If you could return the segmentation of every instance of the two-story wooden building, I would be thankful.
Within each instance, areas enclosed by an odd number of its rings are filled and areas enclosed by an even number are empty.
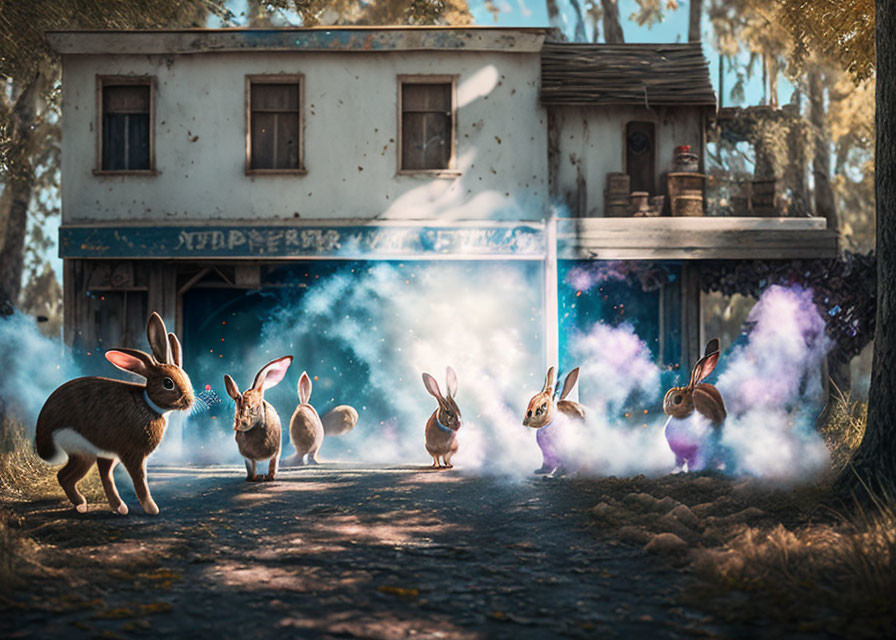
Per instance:
[[[663,195],[676,147],[687,145],[703,158],[706,125],[716,108],[707,66],[699,45],[584,45],[556,42],[551,30],[490,28],[338,28],[303,29],[56,32],[47,35],[63,64],[62,221],[59,252],[64,260],[65,340],[83,350],[139,341],[148,311],[157,310],[183,333],[199,323],[184,301],[210,290],[256,291],[272,285],[281,266],[321,260],[523,260],[544,265],[546,360],[557,358],[559,305],[575,291],[564,276],[577,265],[616,260],[661,263],[671,277],[639,302],[657,327],[657,358],[666,363],[693,359],[700,346],[698,266],[705,259],[819,257],[836,255],[837,239],[819,219],[678,217],[666,214],[658,217],[605,217],[607,173],[630,174],[633,190]],[[602,314],[600,301],[578,313]]]

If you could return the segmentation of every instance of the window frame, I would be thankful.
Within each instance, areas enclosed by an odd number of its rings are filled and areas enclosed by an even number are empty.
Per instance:
[[[304,105],[305,97],[304,74],[298,73],[296,74],[246,74],[245,79],[245,163],[244,170],[246,175],[258,176],[269,175],[307,175],[304,154],[305,130],[305,114]],[[257,169],[252,167],[252,109],[251,96],[252,84],[297,84],[299,93],[298,100],[298,168]]]
[[[458,120],[457,113],[458,109],[457,94],[458,74],[398,74],[397,79],[397,144],[396,148],[397,164],[396,175],[410,175],[453,178],[461,175],[456,163],[457,127]],[[404,113],[402,100],[403,88],[404,84],[450,84],[451,106],[451,135],[448,167],[441,169],[403,169],[403,142],[402,138]]]
[[[157,80],[155,75],[96,75],[96,160],[93,174],[99,176],[154,176],[158,175],[155,156],[155,135]],[[120,86],[123,85],[149,86],[149,169],[135,169],[113,170],[103,168],[103,131],[104,109],[103,95],[105,86]]]

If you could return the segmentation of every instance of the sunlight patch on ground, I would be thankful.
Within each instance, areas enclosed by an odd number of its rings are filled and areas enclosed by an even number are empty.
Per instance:
[[[409,618],[406,613],[392,612],[365,613],[339,612],[316,618],[285,616],[276,625],[283,629],[317,630],[346,637],[367,638],[374,640],[390,640],[398,638],[433,638],[457,640],[469,640],[481,638],[481,634],[459,628],[446,619],[434,619],[431,615],[424,618]]]
[[[312,492],[319,493],[338,488],[345,488],[355,483],[333,483],[310,481],[294,481],[279,479],[273,482],[245,483],[243,492],[234,496],[235,501],[244,502],[266,501],[270,499],[272,494],[282,494],[296,492]]]
[[[332,516],[315,524],[313,529],[325,534],[334,541],[342,540],[355,543],[359,542],[389,545],[404,545],[417,544],[435,534],[462,532],[470,529],[440,521],[429,515],[424,515],[422,511],[397,511],[385,514],[382,518],[373,520],[352,515]]]
[[[227,586],[250,590],[277,590],[299,592],[313,591],[317,592],[324,589],[321,584],[309,580],[293,571],[280,567],[254,564],[249,566],[233,563],[219,563],[213,568],[208,570],[207,575],[209,579],[215,580]]]

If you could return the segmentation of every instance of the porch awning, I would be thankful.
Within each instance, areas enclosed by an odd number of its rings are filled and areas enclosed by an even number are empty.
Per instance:
[[[591,218],[559,220],[557,233],[558,257],[568,259],[714,260],[734,259],[790,259],[833,258],[838,255],[838,233],[827,229],[825,218],[668,217],[642,218]]]

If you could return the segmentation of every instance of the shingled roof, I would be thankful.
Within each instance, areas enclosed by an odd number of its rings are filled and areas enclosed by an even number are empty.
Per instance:
[[[541,102],[550,105],[622,105],[665,106],[698,106],[715,107],[716,100],[710,79],[708,65],[699,43],[675,44],[617,44],[545,43],[542,52]]]

